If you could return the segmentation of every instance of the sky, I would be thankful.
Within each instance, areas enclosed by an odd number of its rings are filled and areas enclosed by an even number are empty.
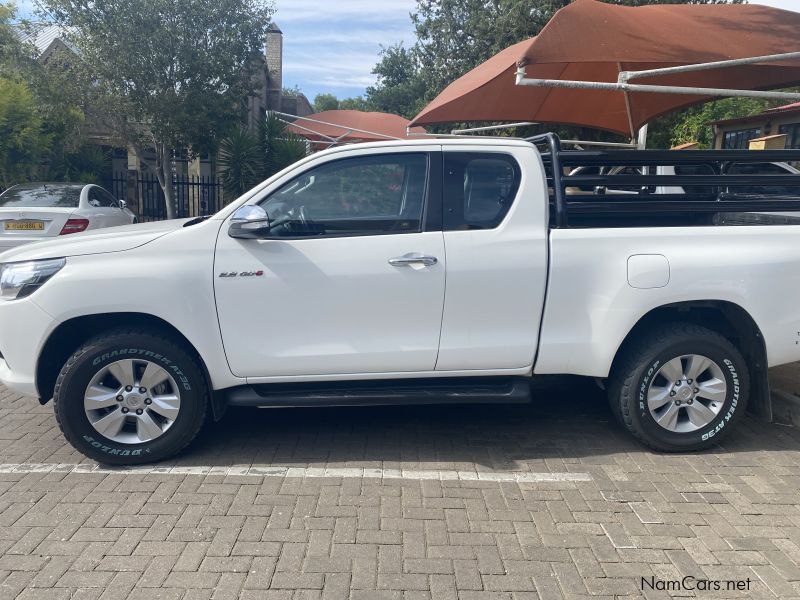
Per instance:
[[[378,60],[380,48],[401,42],[410,47],[414,41],[413,27],[409,16],[415,5],[415,0],[276,0],[277,10],[274,19],[284,33],[284,87],[299,87],[312,101],[318,93],[331,93],[341,98],[361,95],[376,79],[370,72]],[[800,0],[750,0],[754,4],[762,4],[800,12]],[[16,0],[22,14],[30,14],[33,0]]]
[[[371,72],[379,57],[380,48],[403,41],[407,47],[413,44],[414,38],[410,15],[415,5],[415,0],[277,0],[277,11],[273,19],[284,33],[284,85],[288,87],[298,86],[312,101],[315,95],[322,92],[332,93],[340,98],[361,95],[375,79]]]

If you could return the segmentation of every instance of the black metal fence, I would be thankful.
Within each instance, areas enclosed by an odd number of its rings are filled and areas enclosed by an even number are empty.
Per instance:
[[[221,183],[213,176],[190,176],[178,175],[173,177],[173,198],[176,218],[203,216],[212,214],[220,210],[226,204]],[[152,221],[166,219],[166,205],[163,191],[156,176],[152,174],[138,173],[136,177],[136,187],[133,194],[128,194],[128,184],[133,181],[126,172],[114,173],[113,179],[105,184],[116,197],[128,200],[131,208],[137,215],[140,221]]]

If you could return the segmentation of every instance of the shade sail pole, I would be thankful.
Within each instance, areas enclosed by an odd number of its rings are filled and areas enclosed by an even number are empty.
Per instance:
[[[490,131],[528,126],[536,125],[539,123],[531,122],[517,122],[515,123],[478,127],[462,129],[455,129],[451,131],[451,135],[459,135],[479,132]]]
[[[629,93],[626,89],[624,92],[624,97],[626,109],[626,113],[630,132],[631,136],[631,142],[633,143],[636,137],[636,132],[634,127]],[[621,73],[623,72],[621,63],[617,63],[618,72]]]
[[[649,128],[648,124],[645,124],[639,129],[638,134],[637,143],[636,145],[637,149],[642,150],[646,149],[647,143],[648,130]]]
[[[635,71],[620,71],[618,81],[622,83],[633,79],[691,72],[721,68],[725,68],[772,62],[777,62],[787,60],[800,59],[800,52],[792,52],[777,54],[709,62],[701,63]]]
[[[573,80],[526,78],[526,66],[519,66],[516,72],[516,84],[520,86],[544,87],[574,89],[588,89],[610,91],[619,91],[627,94],[631,92],[658,93],[723,97],[744,97],[785,100],[800,100],[800,93],[734,89],[660,85],[652,85],[629,83],[633,79],[642,78],[740,66],[800,59],[800,51],[778,54],[693,64],[637,71],[620,71],[617,83]]]
[[[282,122],[288,125],[292,125],[298,129],[306,132],[320,137],[325,138],[325,143],[336,144],[338,143],[337,139],[331,137],[321,133],[289,121],[285,120],[281,118]]]
[[[525,68],[520,68],[517,73],[517,85],[526,86],[577,89],[586,89],[610,91],[679,94],[684,95],[726,97],[745,97],[786,100],[800,100],[800,93],[786,92],[776,92],[753,90],[746,90],[723,88],[712,88],[654,85],[650,85],[570,80],[547,79],[525,78]]]

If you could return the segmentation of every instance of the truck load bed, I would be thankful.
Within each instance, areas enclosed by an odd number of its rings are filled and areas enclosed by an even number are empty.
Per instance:
[[[689,226],[767,224],[800,224],[800,178],[796,173],[732,174],[726,173],[726,165],[751,165],[769,163],[800,163],[800,150],[565,150],[556,134],[549,133],[526,139],[539,148],[546,173],[550,197],[550,228],[594,227]],[[619,167],[636,167],[635,173],[609,174]],[[677,175],[658,174],[665,167],[674,167],[673,172],[685,172]],[[589,174],[580,173],[580,167],[594,167]],[[683,193],[658,193],[676,188]],[[589,190],[589,193],[570,193],[570,190]]]

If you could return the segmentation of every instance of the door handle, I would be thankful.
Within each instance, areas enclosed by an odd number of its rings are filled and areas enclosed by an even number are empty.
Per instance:
[[[408,266],[416,264],[421,264],[427,266],[432,266],[438,264],[438,258],[431,256],[423,255],[419,253],[411,253],[398,257],[390,258],[388,261],[390,265],[399,267],[400,266]]]

